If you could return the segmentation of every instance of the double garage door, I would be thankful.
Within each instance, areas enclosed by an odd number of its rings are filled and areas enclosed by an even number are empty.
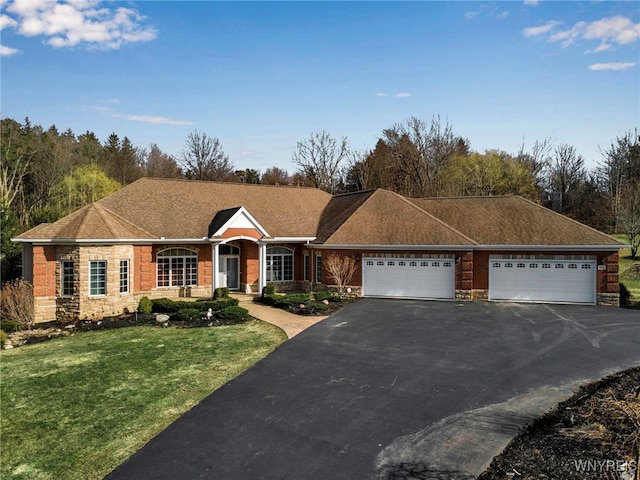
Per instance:
[[[455,259],[441,258],[436,259],[426,258],[388,258],[364,257],[363,262],[363,296],[447,299],[453,299],[455,295]]]
[[[489,260],[489,300],[577,303],[595,303],[596,291],[596,274],[597,266],[595,260],[553,260],[502,258]],[[366,257],[363,260],[363,296],[445,299],[455,299],[455,259],[439,258],[388,258]]]
[[[581,303],[595,303],[596,287],[596,262],[588,260],[532,260],[510,259],[491,259],[489,267],[489,300],[496,300],[535,301],[546,302]]]

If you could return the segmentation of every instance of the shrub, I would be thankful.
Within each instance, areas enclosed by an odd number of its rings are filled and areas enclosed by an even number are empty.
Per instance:
[[[295,306],[308,303],[311,299],[311,296],[308,294],[302,293],[300,294],[293,294],[281,296],[278,296],[275,298],[274,305],[278,307],[282,307]]]
[[[182,308],[173,315],[175,320],[191,321],[205,315],[205,313],[198,309],[192,308]]]
[[[8,339],[8,335],[2,330],[0,330],[0,348],[3,348],[5,344]]]
[[[627,287],[622,283],[620,283],[619,286],[620,302],[620,306],[622,307],[626,307],[630,305],[631,294]]]
[[[328,305],[322,303],[318,303],[314,302],[315,303],[310,303],[305,305],[305,307],[300,310],[300,314],[306,314],[311,315],[320,313],[325,312],[329,309]]]
[[[274,284],[269,284],[264,287],[263,286],[262,295],[263,297],[268,296],[272,296],[276,294],[276,285]]]
[[[327,300],[331,302],[339,302],[342,300],[340,296],[333,293],[329,291],[317,291],[319,292],[314,292],[314,296],[317,301],[320,301]]]
[[[228,287],[219,287],[214,290],[213,300],[217,300],[215,299],[229,298],[229,295],[230,291]]]
[[[204,306],[207,311],[209,307],[214,311],[218,311],[231,306],[238,306],[239,300],[235,298],[228,297],[224,297],[214,301],[207,301],[197,302],[198,306]]]
[[[157,299],[152,299],[152,313],[167,313],[169,314],[177,312],[179,308],[173,300],[166,298],[161,298]]]
[[[242,307],[236,306],[231,306],[223,309],[219,311],[216,315],[218,319],[222,321],[222,323],[229,324],[239,323],[243,322],[247,320],[249,316],[248,310]]]
[[[0,322],[0,330],[4,331],[5,332],[16,332],[21,330],[22,328],[20,323],[14,320],[5,319],[1,319]]]
[[[152,312],[153,305],[151,301],[148,297],[144,296],[140,300],[138,308],[138,312],[144,314],[151,314]]]
[[[9,319],[16,322],[30,330],[33,325],[35,319],[34,314],[34,307],[33,286],[28,282],[23,279],[18,279],[11,282],[6,282],[2,287],[0,294],[0,315],[5,318]]]
[[[279,296],[274,294],[272,295],[264,295],[258,299],[260,302],[270,306],[274,305],[276,300]]]

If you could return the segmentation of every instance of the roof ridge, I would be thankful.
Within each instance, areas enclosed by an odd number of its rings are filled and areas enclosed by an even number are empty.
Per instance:
[[[105,223],[109,231],[115,236],[115,233],[105,219],[100,210],[107,213],[113,217],[124,226],[128,228],[132,227],[145,234],[149,236],[149,238],[155,237],[149,232],[145,229],[122,217],[108,208],[103,205],[99,204],[100,203],[95,201],[97,209],[98,213]]]
[[[362,194],[367,193],[369,194],[360,204],[336,226],[326,238],[323,243],[326,243],[343,225],[349,221],[364,204],[368,202],[371,197],[372,197],[376,190],[366,190],[368,191],[354,192],[352,193],[358,193]],[[332,200],[335,198],[342,197],[342,195],[336,195],[332,196]]]
[[[91,207],[93,207],[95,202],[93,202],[89,204],[72,213],[77,213],[81,216],[81,220],[78,226],[75,230],[75,234],[77,235],[81,230],[87,220],[89,211],[91,210]],[[62,217],[62,218],[58,220],[62,220],[67,217]],[[80,214],[80,212],[84,213]]]
[[[564,215],[551,209],[518,195],[514,195],[513,197],[523,201],[531,204],[540,209],[544,209],[544,210],[562,218],[565,220],[568,220],[576,224],[586,228],[600,235],[601,236],[605,236],[617,242],[621,245],[625,245],[624,243],[620,242],[612,236],[598,230],[590,226],[576,220],[566,215]]]
[[[475,245],[479,245],[479,243],[453,227],[434,215],[427,211],[421,208],[411,201],[410,199],[399,194],[388,190],[380,189],[395,195],[407,203],[414,208],[432,218],[439,223],[463,238],[469,241]]]
[[[280,184],[276,185],[272,184],[257,184],[240,182],[205,180],[195,180],[184,178],[173,178],[151,177],[142,177],[131,184],[143,181],[177,182],[188,183],[210,184],[225,185],[231,185],[236,186],[276,188],[295,189],[316,190],[331,195],[317,187],[292,185],[288,185]]]
[[[455,196],[429,197],[408,197],[409,199],[424,200],[449,200],[456,199],[454,200],[467,199],[497,199],[510,198],[520,196],[513,194],[505,194],[503,195],[473,195],[467,196],[463,195]]]

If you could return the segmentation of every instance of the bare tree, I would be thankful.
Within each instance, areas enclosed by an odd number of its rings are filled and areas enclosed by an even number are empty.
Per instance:
[[[636,259],[638,250],[640,247],[640,180],[628,181],[621,190],[621,195],[620,204],[618,210],[618,214],[617,223],[620,231],[626,235],[631,246],[631,257]]]
[[[324,131],[320,133],[312,133],[307,141],[297,142],[297,149],[293,155],[292,162],[297,165],[299,170],[310,182],[314,186],[330,193],[335,193],[340,181],[340,164],[348,156],[349,150],[346,136],[339,140],[334,138],[328,133]]]
[[[0,290],[0,311],[3,317],[14,321],[31,331],[34,321],[34,305],[33,286],[28,282],[23,279],[18,279],[11,282],[6,282]]]
[[[260,180],[262,184],[273,185],[290,185],[291,179],[286,169],[282,169],[276,166],[266,169],[262,174]]]
[[[181,159],[186,176],[190,179],[197,180],[225,181],[232,180],[235,178],[233,165],[226,154],[223,152],[221,144],[218,138],[210,137],[205,133],[201,133],[197,130],[189,134],[185,143],[185,148],[181,154]]]
[[[159,178],[179,178],[183,177],[182,171],[175,160],[173,156],[165,153],[159,148],[157,144],[151,144],[149,151],[142,149],[138,149],[139,161],[141,165],[145,176]]]
[[[570,210],[569,198],[571,192],[577,189],[579,185],[586,180],[586,171],[584,167],[584,161],[583,157],[577,154],[575,147],[565,144],[560,144],[556,148],[547,171],[547,179],[550,190],[558,197],[559,203],[559,210],[564,213]]]
[[[391,128],[383,131],[383,140],[391,147],[393,160],[408,183],[407,190],[399,192],[411,196],[436,196],[442,191],[444,182],[442,173],[450,159],[455,155],[469,155],[468,141],[454,134],[452,127],[446,121],[443,125],[439,116],[433,116],[430,125],[414,116],[404,123],[395,125]]]
[[[350,256],[340,256],[334,253],[333,253],[324,260],[324,265],[331,278],[333,278],[337,285],[341,296],[343,293],[344,286],[349,284],[357,268],[356,260]]]

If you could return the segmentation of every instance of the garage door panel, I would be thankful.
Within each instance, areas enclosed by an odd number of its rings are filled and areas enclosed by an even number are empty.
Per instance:
[[[596,270],[594,261],[549,260],[532,260],[503,259],[490,261],[489,280],[489,299],[494,300],[543,301],[578,303],[595,303],[595,292]]]
[[[455,266],[453,260],[445,259],[426,259],[388,258],[384,259],[370,258],[365,258],[363,268],[363,296],[426,298],[454,298],[455,294],[454,276]]]

